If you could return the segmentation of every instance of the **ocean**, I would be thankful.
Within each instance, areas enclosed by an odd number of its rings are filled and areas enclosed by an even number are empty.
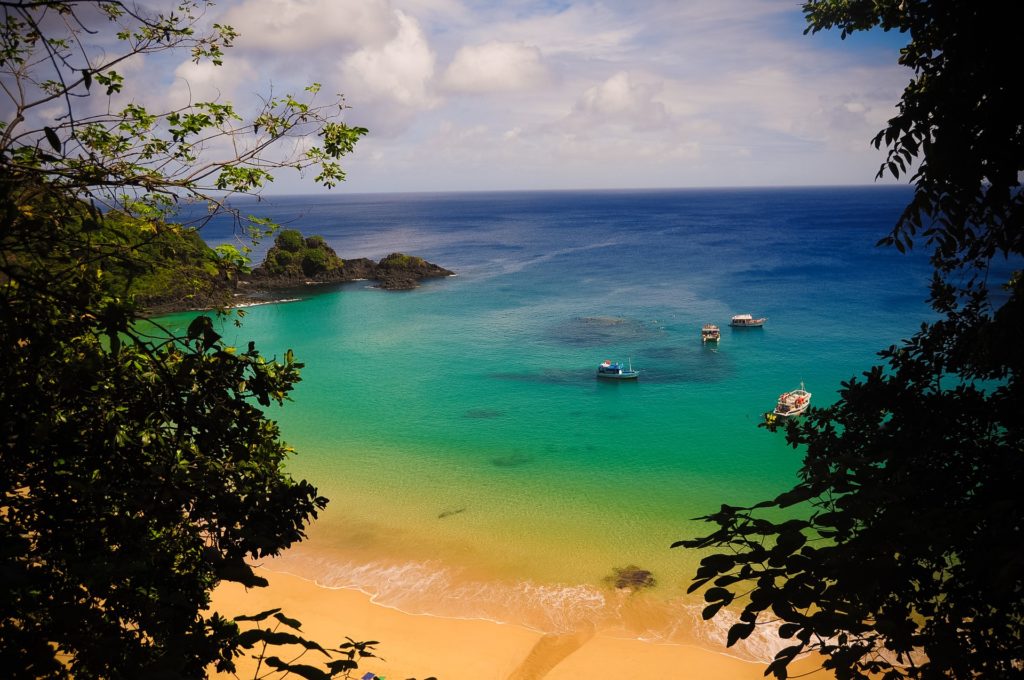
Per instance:
[[[840,188],[529,192],[273,197],[238,207],[324,239],[344,258],[380,258],[395,250],[420,256],[458,273],[407,292],[383,292],[366,281],[310,290],[301,300],[249,307],[241,328],[223,325],[225,339],[242,347],[251,338],[269,356],[292,349],[305,366],[293,403],[268,411],[297,453],[289,470],[315,484],[332,502],[302,543],[267,565],[333,587],[359,588],[382,604],[421,614],[491,619],[549,631],[566,631],[587,623],[652,641],[698,643],[719,649],[730,620],[701,621],[701,597],[684,593],[701,554],[669,547],[673,541],[700,535],[707,526],[693,519],[727,504],[747,504],[773,497],[793,484],[802,453],[757,425],[781,393],[805,385],[817,407],[835,402],[842,383],[878,362],[877,351],[912,335],[931,314],[925,302],[930,270],[925,256],[876,247],[911,196],[909,187]],[[631,566],[652,572],[656,585],[632,595],[609,584],[615,570]],[[598,382],[594,370],[605,359],[627,362],[642,372],[636,382]],[[767,660],[779,645],[766,633],[734,651],[745,658]],[[215,218],[201,233],[211,246],[233,240],[232,222]],[[732,329],[728,319],[741,312],[769,318],[764,328]],[[718,346],[701,344],[700,327],[715,322],[723,332]],[[168,321],[185,324],[191,315],[176,315]]]

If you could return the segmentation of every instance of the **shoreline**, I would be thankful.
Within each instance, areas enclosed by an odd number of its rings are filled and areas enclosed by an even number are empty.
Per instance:
[[[390,288],[380,284],[378,279],[362,277],[343,280],[327,281],[308,279],[283,283],[277,282],[260,288],[247,288],[251,281],[246,281],[245,289],[237,289],[217,303],[206,301],[197,306],[182,303],[182,301],[164,302],[148,305],[141,311],[141,317],[147,319],[157,319],[164,316],[187,313],[201,314],[218,310],[231,310],[303,301],[314,295],[335,292],[350,284],[378,281],[378,283],[366,287],[387,292],[407,292],[415,288],[420,288],[420,284],[409,288]],[[427,278],[455,278],[458,273],[452,273],[439,277]]]
[[[346,636],[356,640],[377,640],[377,658],[362,659],[354,678],[369,672],[388,678],[425,678],[433,676],[441,680],[558,680],[642,677],[714,680],[753,680],[763,677],[765,663],[751,662],[694,644],[658,643],[614,635],[616,630],[587,626],[572,632],[547,634],[518,625],[479,619],[448,618],[426,614],[413,614],[374,601],[372,596],[357,589],[324,587],[299,576],[258,567],[258,573],[269,580],[270,587],[247,590],[237,583],[222,583],[213,593],[211,609],[229,617],[281,607],[285,615],[303,622],[301,636],[331,648],[345,642]],[[816,659],[804,658],[791,665],[792,673],[813,671],[818,666]],[[241,678],[251,676],[255,662],[243,656],[236,660]],[[304,657],[302,662],[314,664],[325,656]],[[828,678],[822,671],[813,677]]]

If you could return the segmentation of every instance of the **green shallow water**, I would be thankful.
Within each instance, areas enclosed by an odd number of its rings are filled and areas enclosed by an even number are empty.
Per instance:
[[[719,348],[702,347],[696,330],[674,318],[583,317],[510,308],[475,319],[463,313],[453,319],[445,311],[471,283],[451,278],[410,294],[388,294],[357,284],[297,302],[249,308],[242,329],[222,328],[227,341],[240,345],[254,337],[265,353],[290,348],[307,364],[292,404],[270,411],[299,455],[289,464],[294,475],[312,480],[332,502],[305,542],[271,566],[334,586],[356,587],[376,595],[381,602],[410,611],[511,621],[546,630],[569,629],[583,620],[620,621],[619,603],[604,581],[616,568],[635,564],[655,574],[657,607],[647,610],[635,634],[677,640],[680,616],[690,621],[696,600],[683,594],[700,555],[668,547],[673,541],[698,534],[703,527],[692,519],[725,503],[754,502],[785,488],[799,464],[799,454],[755,425],[793,378],[769,358],[786,335],[770,329],[724,330]],[[623,358],[630,347],[639,351],[632,363],[643,371],[637,382],[598,382],[593,372],[602,358]],[[601,348],[565,342],[567,336],[601,333]]]
[[[668,547],[674,541],[700,534],[705,526],[691,519],[729,504],[755,503],[790,488],[801,454],[756,425],[780,393],[805,382],[817,406],[834,402],[841,382],[874,363],[876,350],[913,332],[923,311],[924,269],[892,267],[888,256],[872,249],[875,220],[887,225],[902,196],[852,189],[823,207],[827,193],[710,194],[611,196],[617,202],[591,209],[599,195],[588,195],[585,204],[556,195],[375,200],[330,208],[351,218],[330,241],[343,254],[349,242],[391,244],[401,236],[423,246],[419,253],[460,273],[406,293],[386,293],[357,282],[295,302],[249,308],[241,329],[225,326],[225,339],[242,347],[251,338],[268,356],[292,349],[306,365],[292,404],[269,411],[298,453],[289,469],[316,484],[332,502],[304,542],[270,565],[330,586],[360,588],[388,605],[415,612],[506,621],[546,630],[569,630],[586,619],[652,640],[721,642],[728,620],[699,624],[699,600],[684,593],[700,555]],[[631,564],[652,571],[659,585],[628,599],[604,583],[614,569]],[[635,383],[600,382],[594,373],[603,359],[630,360],[642,375]],[[744,311],[770,317],[764,329],[730,329],[729,316]],[[702,346],[698,329],[707,321],[723,326],[719,347]],[[754,639],[739,654],[769,659],[775,642]],[[476,210],[482,216],[455,230],[448,222]],[[357,219],[364,208],[369,215],[365,234]],[[166,321],[184,324],[191,315],[178,315]],[[443,216],[422,216],[433,205]]]

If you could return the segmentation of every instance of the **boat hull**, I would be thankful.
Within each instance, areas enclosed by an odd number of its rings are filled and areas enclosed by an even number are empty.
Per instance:
[[[636,380],[639,376],[639,371],[625,371],[618,373],[598,372],[596,376],[600,379],[609,380]]]
[[[773,412],[775,415],[783,417],[789,417],[798,416],[804,413],[808,407],[806,404],[802,406],[785,410],[778,406],[777,406]]]
[[[607,360],[598,366],[596,374],[599,379],[620,380],[635,380],[639,375],[639,370],[632,369],[631,362],[625,366],[618,362],[614,362]]]

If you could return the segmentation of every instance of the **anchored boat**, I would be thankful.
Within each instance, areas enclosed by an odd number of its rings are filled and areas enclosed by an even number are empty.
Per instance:
[[[624,380],[637,379],[639,375],[639,370],[632,369],[630,361],[627,367],[622,366],[620,362],[614,362],[606,360],[597,367],[597,377],[604,379]]]
[[[773,412],[775,415],[785,417],[801,415],[809,406],[812,394],[805,390],[804,383],[801,381],[800,388],[780,395],[776,406]]]
[[[706,343],[709,342],[718,342],[720,339],[720,330],[718,326],[713,324],[706,324],[702,327],[701,334],[702,342]]]
[[[756,327],[762,327],[767,320],[766,317],[753,318],[751,314],[739,314],[731,317],[730,326],[735,328]]]

